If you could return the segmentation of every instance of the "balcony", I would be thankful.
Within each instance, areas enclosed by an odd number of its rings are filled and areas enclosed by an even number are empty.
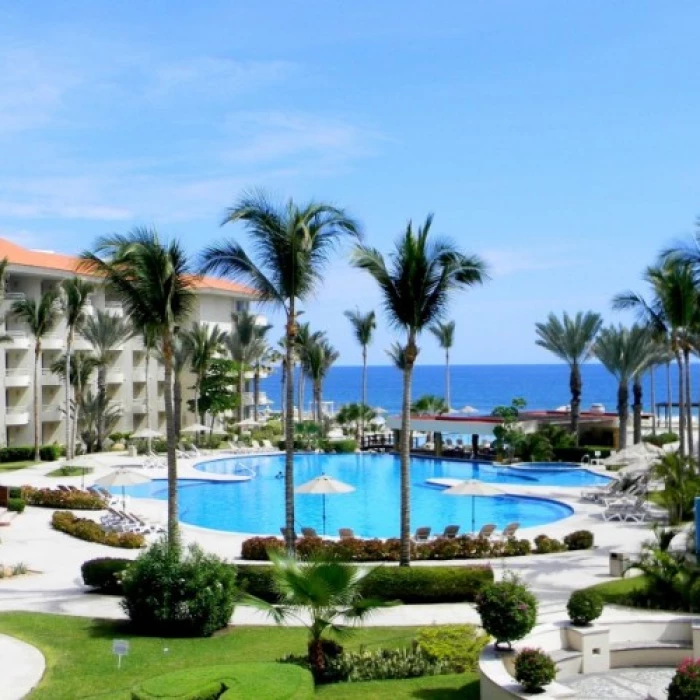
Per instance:
[[[124,383],[124,372],[120,369],[108,369],[106,373],[106,380],[108,384],[120,384],[120,385]]]
[[[5,349],[14,350],[26,350],[30,348],[31,342],[29,334],[24,330],[7,330],[5,333],[8,339],[3,344]]]
[[[79,334],[75,334],[73,343],[72,350],[79,351],[90,351],[94,348],[91,343]]]
[[[51,334],[44,337],[41,342],[42,348],[44,350],[64,350],[66,342],[66,338],[65,334]]]
[[[158,367],[156,373],[157,379],[159,382],[163,382],[165,378],[165,372],[164,367]]]
[[[131,409],[132,413],[141,415],[147,413],[146,402],[145,400],[134,400],[131,404]]]
[[[53,372],[48,368],[42,368],[42,386],[63,386],[63,379],[57,374]]]
[[[63,418],[63,412],[60,407],[58,403],[42,405],[41,417],[43,422],[60,422]]]
[[[123,306],[121,302],[113,301],[105,301],[105,312],[112,316],[117,317],[124,317],[124,311]]]
[[[5,376],[5,386],[9,388],[17,388],[28,387],[31,382],[31,370],[27,368],[17,368],[13,369],[7,369]]]
[[[120,414],[124,414],[124,406],[123,402],[117,401],[109,401],[108,404],[109,409],[116,412]]]
[[[139,367],[134,367],[132,370],[132,381],[135,383],[146,383],[146,372],[145,368]]]
[[[6,426],[21,426],[29,424],[30,411],[28,406],[6,407],[5,422]]]
[[[4,295],[3,300],[6,304],[11,306],[14,303],[18,301],[22,301],[26,300],[26,294],[23,292],[6,292]]]

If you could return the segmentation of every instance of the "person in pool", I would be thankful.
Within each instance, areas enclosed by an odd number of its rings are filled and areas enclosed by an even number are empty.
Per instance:
[[[284,477],[284,475],[282,471],[279,471],[275,477],[277,479],[283,479]]]

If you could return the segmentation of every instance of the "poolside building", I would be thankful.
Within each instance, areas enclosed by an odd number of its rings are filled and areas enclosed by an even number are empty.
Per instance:
[[[33,412],[34,378],[34,339],[23,322],[11,313],[12,304],[19,299],[38,299],[42,293],[77,274],[79,261],[77,257],[45,251],[30,250],[0,237],[0,259],[7,258],[8,262],[4,283],[0,333],[7,338],[0,349],[0,374],[3,384],[0,394],[0,441],[8,445],[32,444],[34,435]],[[122,414],[115,430],[122,432],[138,430],[149,426],[165,433],[164,394],[164,370],[153,357],[146,373],[146,353],[140,337],[125,340],[111,352],[111,361],[106,371],[108,400]],[[62,318],[55,330],[42,340],[41,369],[39,380],[41,438],[43,443],[65,443],[65,427],[63,411],[65,397],[62,379],[49,369],[66,350],[66,324]],[[190,320],[218,326],[228,332],[233,330],[233,313],[249,309],[253,296],[252,292],[243,286],[212,277],[203,277],[195,280],[196,300]],[[123,316],[124,310],[119,300],[111,295],[97,279],[81,272],[79,276],[95,282],[97,286],[86,308],[86,314],[92,315],[99,309],[115,316]],[[183,382],[183,414],[192,395],[193,377],[184,377]],[[248,385],[243,399],[247,415],[252,412],[253,394]],[[91,351],[91,345],[76,333],[74,350]],[[146,414],[147,376],[149,380],[148,394],[151,414],[149,422]],[[261,391],[260,404],[267,404],[267,397]],[[184,425],[191,421],[185,417]]]

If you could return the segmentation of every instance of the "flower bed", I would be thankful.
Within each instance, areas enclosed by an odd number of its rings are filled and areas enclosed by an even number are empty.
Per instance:
[[[533,547],[529,540],[512,538],[505,541],[494,541],[465,535],[454,538],[438,538],[426,543],[411,543],[411,556],[413,560],[434,560],[475,559],[520,556],[532,553]],[[322,552],[345,561],[364,562],[398,561],[400,552],[400,540],[395,538],[386,540],[376,539],[349,539],[340,541],[326,540],[319,537],[304,537],[297,540],[296,549],[300,556],[305,557]],[[261,561],[268,560],[268,550],[284,551],[284,541],[275,537],[255,537],[245,540],[242,546],[242,558],[246,560]],[[577,532],[577,537],[566,544],[541,534],[535,541],[547,546],[537,548],[535,553],[540,554],[564,551],[582,548],[582,538]],[[593,535],[589,532],[590,538],[584,537],[583,542],[593,544]]]
[[[76,517],[73,513],[58,511],[53,514],[52,523],[53,528],[77,538],[83,540],[120,548],[133,549],[144,547],[145,539],[142,534],[134,533],[118,533],[105,530],[100,524],[91,520]]]
[[[22,486],[23,497],[27,504],[32,506],[76,510],[103,510],[106,506],[105,499],[91,493],[79,491],[72,491],[68,492],[49,488],[37,488],[29,486]]]

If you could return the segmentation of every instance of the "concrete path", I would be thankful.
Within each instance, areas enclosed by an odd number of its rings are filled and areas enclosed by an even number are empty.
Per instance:
[[[0,699],[5,700],[21,700],[38,684],[44,674],[45,666],[45,658],[38,649],[15,638],[0,634]]]

